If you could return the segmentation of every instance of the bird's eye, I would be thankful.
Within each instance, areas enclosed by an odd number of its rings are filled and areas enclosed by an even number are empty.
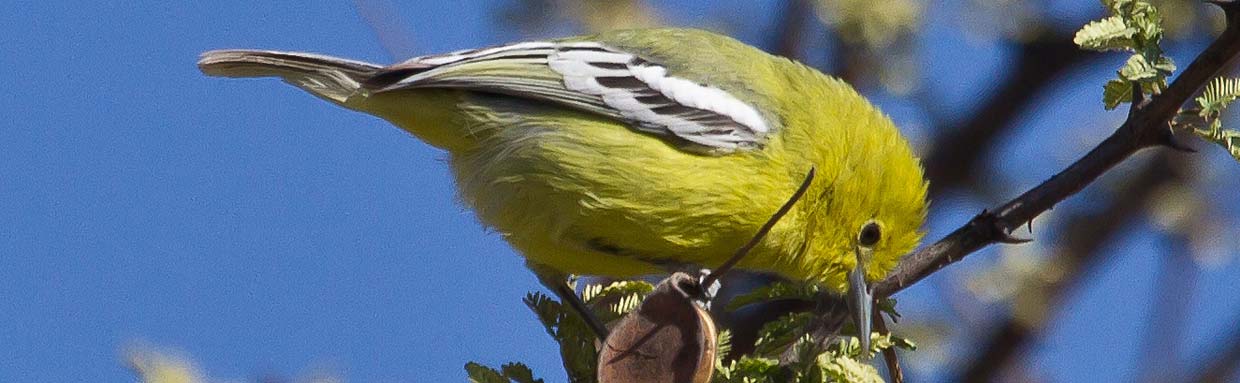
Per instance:
[[[881,238],[881,230],[880,226],[877,222],[871,221],[863,225],[858,236],[858,241],[861,246],[868,247],[872,247],[878,243]]]

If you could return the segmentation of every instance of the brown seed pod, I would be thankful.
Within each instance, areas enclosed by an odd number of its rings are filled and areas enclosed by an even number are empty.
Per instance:
[[[675,273],[659,283],[651,294],[647,296],[639,307],[622,318],[611,331],[599,355],[598,382],[603,383],[657,382],[662,383],[705,383],[711,379],[717,346],[716,329],[710,316],[693,301],[693,297],[698,296],[701,290],[697,280],[685,273]]]

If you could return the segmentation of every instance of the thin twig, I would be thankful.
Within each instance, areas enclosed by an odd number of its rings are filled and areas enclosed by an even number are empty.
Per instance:
[[[778,222],[782,217],[788,213],[795,204],[804,194],[808,189],[814,179],[815,169],[811,168],[798,188],[788,200],[773,214],[747,243],[736,251],[733,256],[715,269],[700,282],[703,289],[709,289],[718,279],[729,271],[753,249]]]
[[[1078,192],[1103,174],[1141,149],[1156,146],[1175,146],[1168,122],[1185,102],[1213,76],[1235,58],[1240,49],[1240,25],[1230,22],[1223,33],[1193,61],[1181,75],[1173,81],[1165,91],[1143,105],[1133,106],[1139,109],[1109,137],[1083,157],[1055,176],[1011,201],[992,211],[984,211],[963,226],[939,241],[905,257],[887,279],[875,285],[875,296],[880,298],[889,296],[921,280],[938,270],[992,243],[1012,242],[1011,231],[1051,208],[1055,204]]]
[[[899,363],[896,347],[889,347],[883,350],[882,354],[892,382],[895,383],[900,383],[904,382],[904,375]],[[874,328],[882,335],[888,335],[890,332],[887,327],[885,319],[881,313],[873,315],[873,320]]]

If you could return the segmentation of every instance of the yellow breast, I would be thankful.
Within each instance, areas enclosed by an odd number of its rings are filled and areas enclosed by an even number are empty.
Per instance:
[[[639,134],[620,123],[588,115],[562,111],[539,113],[536,106],[533,113],[474,120],[504,122],[488,131],[474,149],[452,153],[452,163],[463,199],[488,224],[500,232],[530,260],[568,273],[625,276],[662,271],[660,267],[691,264],[709,267],[720,263],[746,241],[797,185],[784,168],[772,167],[762,152],[717,157],[697,155],[674,148],[660,139]]]

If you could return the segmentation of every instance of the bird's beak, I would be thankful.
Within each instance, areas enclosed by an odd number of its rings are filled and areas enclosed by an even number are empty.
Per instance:
[[[870,345],[870,337],[872,325],[873,305],[873,295],[869,285],[865,279],[865,269],[863,260],[870,257],[863,257],[864,250],[858,249],[857,254],[857,266],[846,275],[849,283],[848,302],[862,350],[861,354],[864,358],[869,355]]]

